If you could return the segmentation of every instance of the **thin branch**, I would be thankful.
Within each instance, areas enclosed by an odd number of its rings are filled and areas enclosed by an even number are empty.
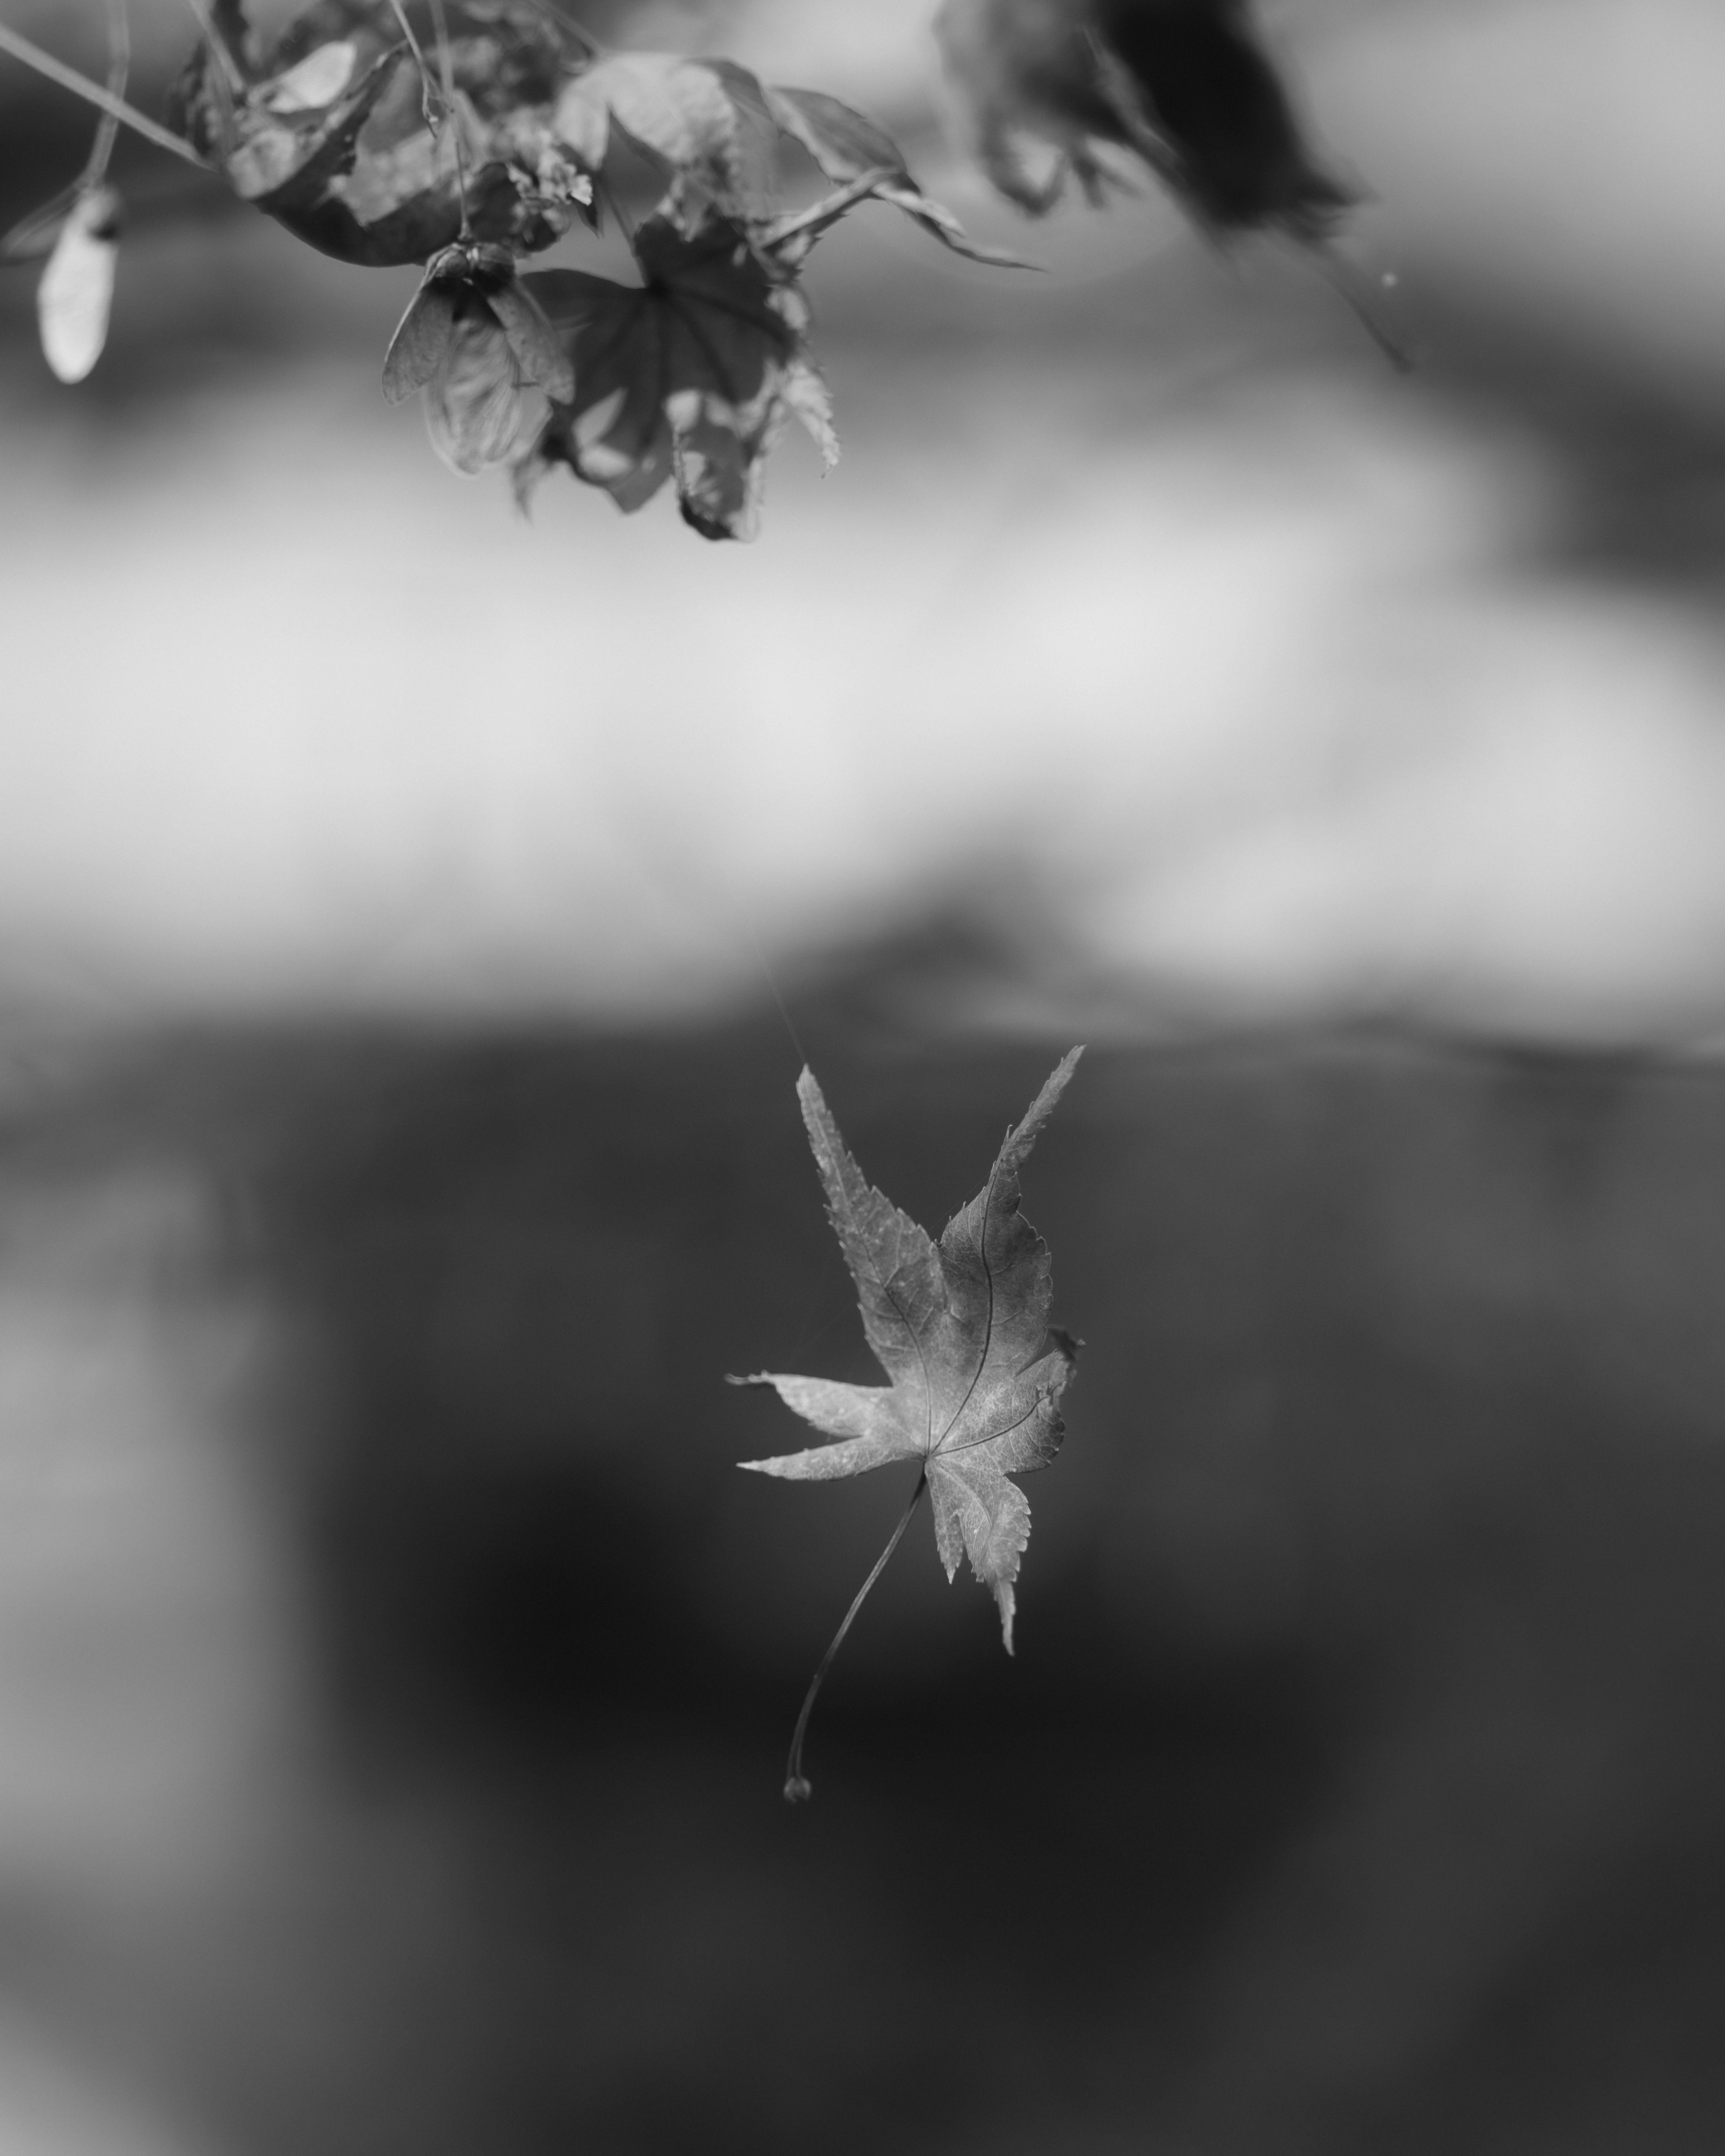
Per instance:
[[[245,86],[244,79],[236,59],[213,20],[205,0],[186,0],[186,5],[196,21],[207,44],[218,59],[226,74],[230,92],[243,93]]]
[[[910,1501],[883,1552],[852,1602],[809,1685],[797,1721],[789,1752],[783,1793],[788,1803],[804,1801],[812,1794],[812,1786],[802,1773],[802,1755],[806,1732],[817,1694],[865,1599],[898,1546],[928,1485],[926,1466],[920,1473]]]
[[[125,0],[107,0],[109,49],[108,95],[117,100],[122,99],[128,82],[131,54],[129,18]],[[80,184],[85,190],[94,189],[101,183],[110,162],[121,122],[114,111],[105,110],[102,113]]]
[[[445,15],[441,0],[428,0],[436,40],[441,88],[434,82],[425,51],[413,28],[403,0],[387,1],[417,64],[422,87],[422,115],[435,141],[445,126],[450,130],[464,240],[469,237],[467,166],[462,128],[454,99],[454,85]]]
[[[201,169],[209,169],[206,161],[190,144],[126,102],[123,99],[70,68],[11,28],[0,24],[0,50],[114,118],[160,147]]]
[[[435,133],[438,124],[436,93],[429,63],[407,13],[403,0],[388,0],[388,4],[416,64],[422,85],[422,113],[428,129]]]
[[[450,128],[455,161],[458,197],[460,212],[461,237],[465,242],[470,237],[468,208],[468,176],[465,148],[460,116],[456,106],[453,62],[444,0],[428,0],[437,42],[446,125]]]
[[[1397,282],[1393,274],[1387,274],[1374,283],[1351,259],[1327,243],[1307,244],[1305,251],[1316,262],[1321,275],[1348,308],[1397,373],[1406,374],[1414,370],[1414,358],[1394,317],[1388,295]]]

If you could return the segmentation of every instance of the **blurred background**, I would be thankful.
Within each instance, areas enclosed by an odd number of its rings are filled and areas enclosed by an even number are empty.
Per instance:
[[[506,2156],[708,2148],[1234,2156],[1710,2154],[1722,2144],[1725,1385],[1725,649],[1716,617],[1725,545],[1724,18],[1709,0],[1280,0],[1264,12],[1322,142],[1371,190],[1348,249],[1394,295],[1418,370],[1395,377],[1321,278],[1271,247],[1222,260],[1157,198],[1022,225],[948,147],[925,0],[740,0],[597,11],[617,41],[728,54],[867,105],[978,237],[1034,256],[1036,275],[976,268],[872,208],[822,244],[809,280],[846,455],[832,475],[788,441],[752,548],[706,547],[662,500],[626,522],[593,490],[547,487],[524,522],[503,480],[456,480],[376,379],[413,277],[326,263],[145,145],[118,153],[131,212],[110,350],[76,391],[43,366],[29,269],[0,271],[0,2156]],[[781,1761],[803,1683],[906,1499],[907,1476],[793,1488],[731,1464],[802,1442],[785,1411],[726,1371],[870,1372],[792,1091],[806,1056],[870,1176],[937,1228],[1072,1040],[1092,1045],[1027,1172],[1027,1209],[1055,1250],[1057,1317],[1088,1342],[1060,1460],[1036,1479],[1014,1661],[969,1578],[948,1589],[917,1522],[849,1640],[813,1724],[810,1807],[783,1807]],[[74,177],[90,137],[85,111],[0,57],[0,224]],[[194,33],[178,0],[135,0],[137,101],[155,111]],[[3,0],[4,22],[99,72],[98,8]]]

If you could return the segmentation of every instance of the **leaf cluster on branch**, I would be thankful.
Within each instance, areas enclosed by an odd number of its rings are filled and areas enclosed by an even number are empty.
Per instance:
[[[424,280],[389,350],[383,386],[393,400],[424,391],[434,445],[460,472],[511,463],[521,495],[559,465],[633,511],[672,482],[686,521],[709,538],[746,536],[754,529],[763,459],[788,415],[806,424],[829,461],[837,449],[825,389],[811,355],[799,274],[815,240],[863,200],[888,201],[946,246],[983,259],[950,212],[922,192],[893,140],[867,116],[821,92],[764,83],[734,61],[643,52],[608,52],[542,0],[313,0],[274,37],[254,30],[241,0],[222,0],[172,100],[169,118],[192,154],[218,172],[235,193],[320,252],[365,268],[424,263]],[[645,187],[646,209],[627,229],[639,285],[572,270],[523,268],[579,225],[592,228]],[[87,236],[112,205],[98,174],[30,238],[47,235],[105,313],[112,256],[93,274]],[[784,172],[788,144],[829,187],[813,203],[793,199]],[[92,327],[64,375],[88,372],[100,343]],[[50,290],[44,319],[68,314]]]
[[[393,401],[423,393],[434,447],[463,474],[510,465],[521,501],[557,467],[634,511],[670,484],[691,526],[709,538],[747,537],[756,527],[765,458],[788,418],[800,421],[830,464],[838,450],[826,389],[811,352],[801,272],[816,240],[864,201],[891,203],[947,248],[992,263],[1012,259],[970,244],[953,213],[922,191],[894,140],[868,116],[821,91],[767,83],[732,59],[603,49],[552,0],[311,0],[273,34],[254,26],[244,0],[191,0],[204,33],[172,98],[167,128],[126,105],[126,0],[106,0],[112,60],[105,90],[0,25],[0,48],[103,107],[101,131],[80,179],[0,244],[10,257],[49,256],[39,297],[45,353],[60,378],[76,381],[93,367],[106,335],[121,217],[105,171],[118,121],[220,175],[234,192],[320,252],[362,267],[424,264],[423,283],[390,345],[383,387]],[[1387,345],[1327,239],[1353,194],[1312,151],[1245,0],[944,0],[935,30],[979,162],[994,186],[1024,211],[1045,212],[1072,175],[1092,200],[1147,171],[1217,239],[1270,227],[1312,249]],[[624,224],[640,277],[634,286],[581,270],[522,266],[608,214]],[[829,191],[806,202],[811,172]]]

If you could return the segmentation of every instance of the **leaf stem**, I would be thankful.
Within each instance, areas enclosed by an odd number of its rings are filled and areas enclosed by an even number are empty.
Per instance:
[[[786,1801],[794,1803],[807,1800],[812,1794],[812,1785],[802,1773],[802,1754],[807,1728],[818,1692],[863,1603],[905,1534],[928,1482],[926,1466],[919,1473],[911,1499],[880,1555],[855,1598],[810,1682],[797,1721],[788,1754],[783,1793]]]
[[[151,141],[199,168],[208,169],[207,162],[190,144],[149,118],[110,90],[79,73],[8,27],[0,24],[0,50],[124,124]]]

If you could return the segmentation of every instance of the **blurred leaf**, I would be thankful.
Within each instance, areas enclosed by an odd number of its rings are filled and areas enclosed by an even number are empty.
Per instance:
[[[1320,167],[1299,126],[1288,91],[1257,30],[1249,0],[1097,0],[1101,43],[1138,95],[1145,123],[1173,153],[1178,189],[1199,222],[1220,233],[1278,225],[1301,239],[1317,239],[1330,232],[1354,198],[1353,192]]]
[[[279,114],[324,110],[336,101],[351,85],[358,59],[358,47],[351,38],[324,44],[276,77],[263,93],[259,100],[268,110]]]
[[[777,130],[759,84],[749,71],[729,61],[691,59],[661,53],[628,52],[608,55],[570,80],[558,103],[555,123],[558,136],[585,167],[597,172],[610,151],[614,126],[663,164],[671,187],[659,210],[692,230],[708,204],[739,218],[768,213],[777,201]]]
[[[222,156],[222,170],[237,194],[280,217],[310,208],[322,199],[355,162],[361,131],[387,90],[401,56],[393,53],[382,55],[363,79],[333,105],[312,113],[290,99],[278,105],[278,90],[290,76],[268,79],[233,110],[232,136]]]
[[[995,187],[1030,214],[1043,214],[1058,200],[1070,171],[1094,203],[1104,201],[1108,184],[1122,184],[1130,160],[1109,161],[1108,151],[1142,146],[1133,141],[1135,116],[1122,108],[1104,68],[1087,7],[1079,0],[944,0],[933,25],[947,80],[961,109],[976,157]],[[1158,172],[1170,178],[1158,144],[1153,146]]]
[[[938,1245],[861,1176],[810,1072],[804,1070],[798,1090],[835,1232],[859,1294],[865,1336],[891,1383],[877,1388],[767,1373],[736,1382],[773,1388],[793,1410],[839,1442],[742,1466],[797,1481],[845,1478],[898,1460],[919,1461],[932,1500],[937,1548],[950,1581],[963,1556],[998,1599],[1006,1648],[1011,1652],[1015,1584],[1030,1527],[1029,1502],[1007,1476],[1048,1465],[1064,1436],[1057,1404],[1076,1368],[1076,1342],[1049,1323],[1052,1291],[1050,1253],[1020,1213],[1019,1169],[1073,1072],[1081,1051],[1074,1049],[1056,1067],[1019,1127],[1009,1134],[983,1189],[947,1224]]]
[[[1219,235],[1276,226],[1308,243],[1322,240],[1355,198],[1321,167],[1304,140],[1286,89],[1256,29],[1248,0],[945,0],[935,24],[948,76],[966,111],[977,157],[995,187],[1032,214],[1052,207],[1070,171],[1094,203],[1124,178],[1135,158],[1164,182],[1201,227]]]
[[[732,103],[716,74],[702,63],[666,53],[614,53],[578,75],[567,85],[557,104],[556,126],[561,138],[584,164],[595,170],[605,161],[612,121],[673,167],[722,166],[734,141],[735,118]]]

